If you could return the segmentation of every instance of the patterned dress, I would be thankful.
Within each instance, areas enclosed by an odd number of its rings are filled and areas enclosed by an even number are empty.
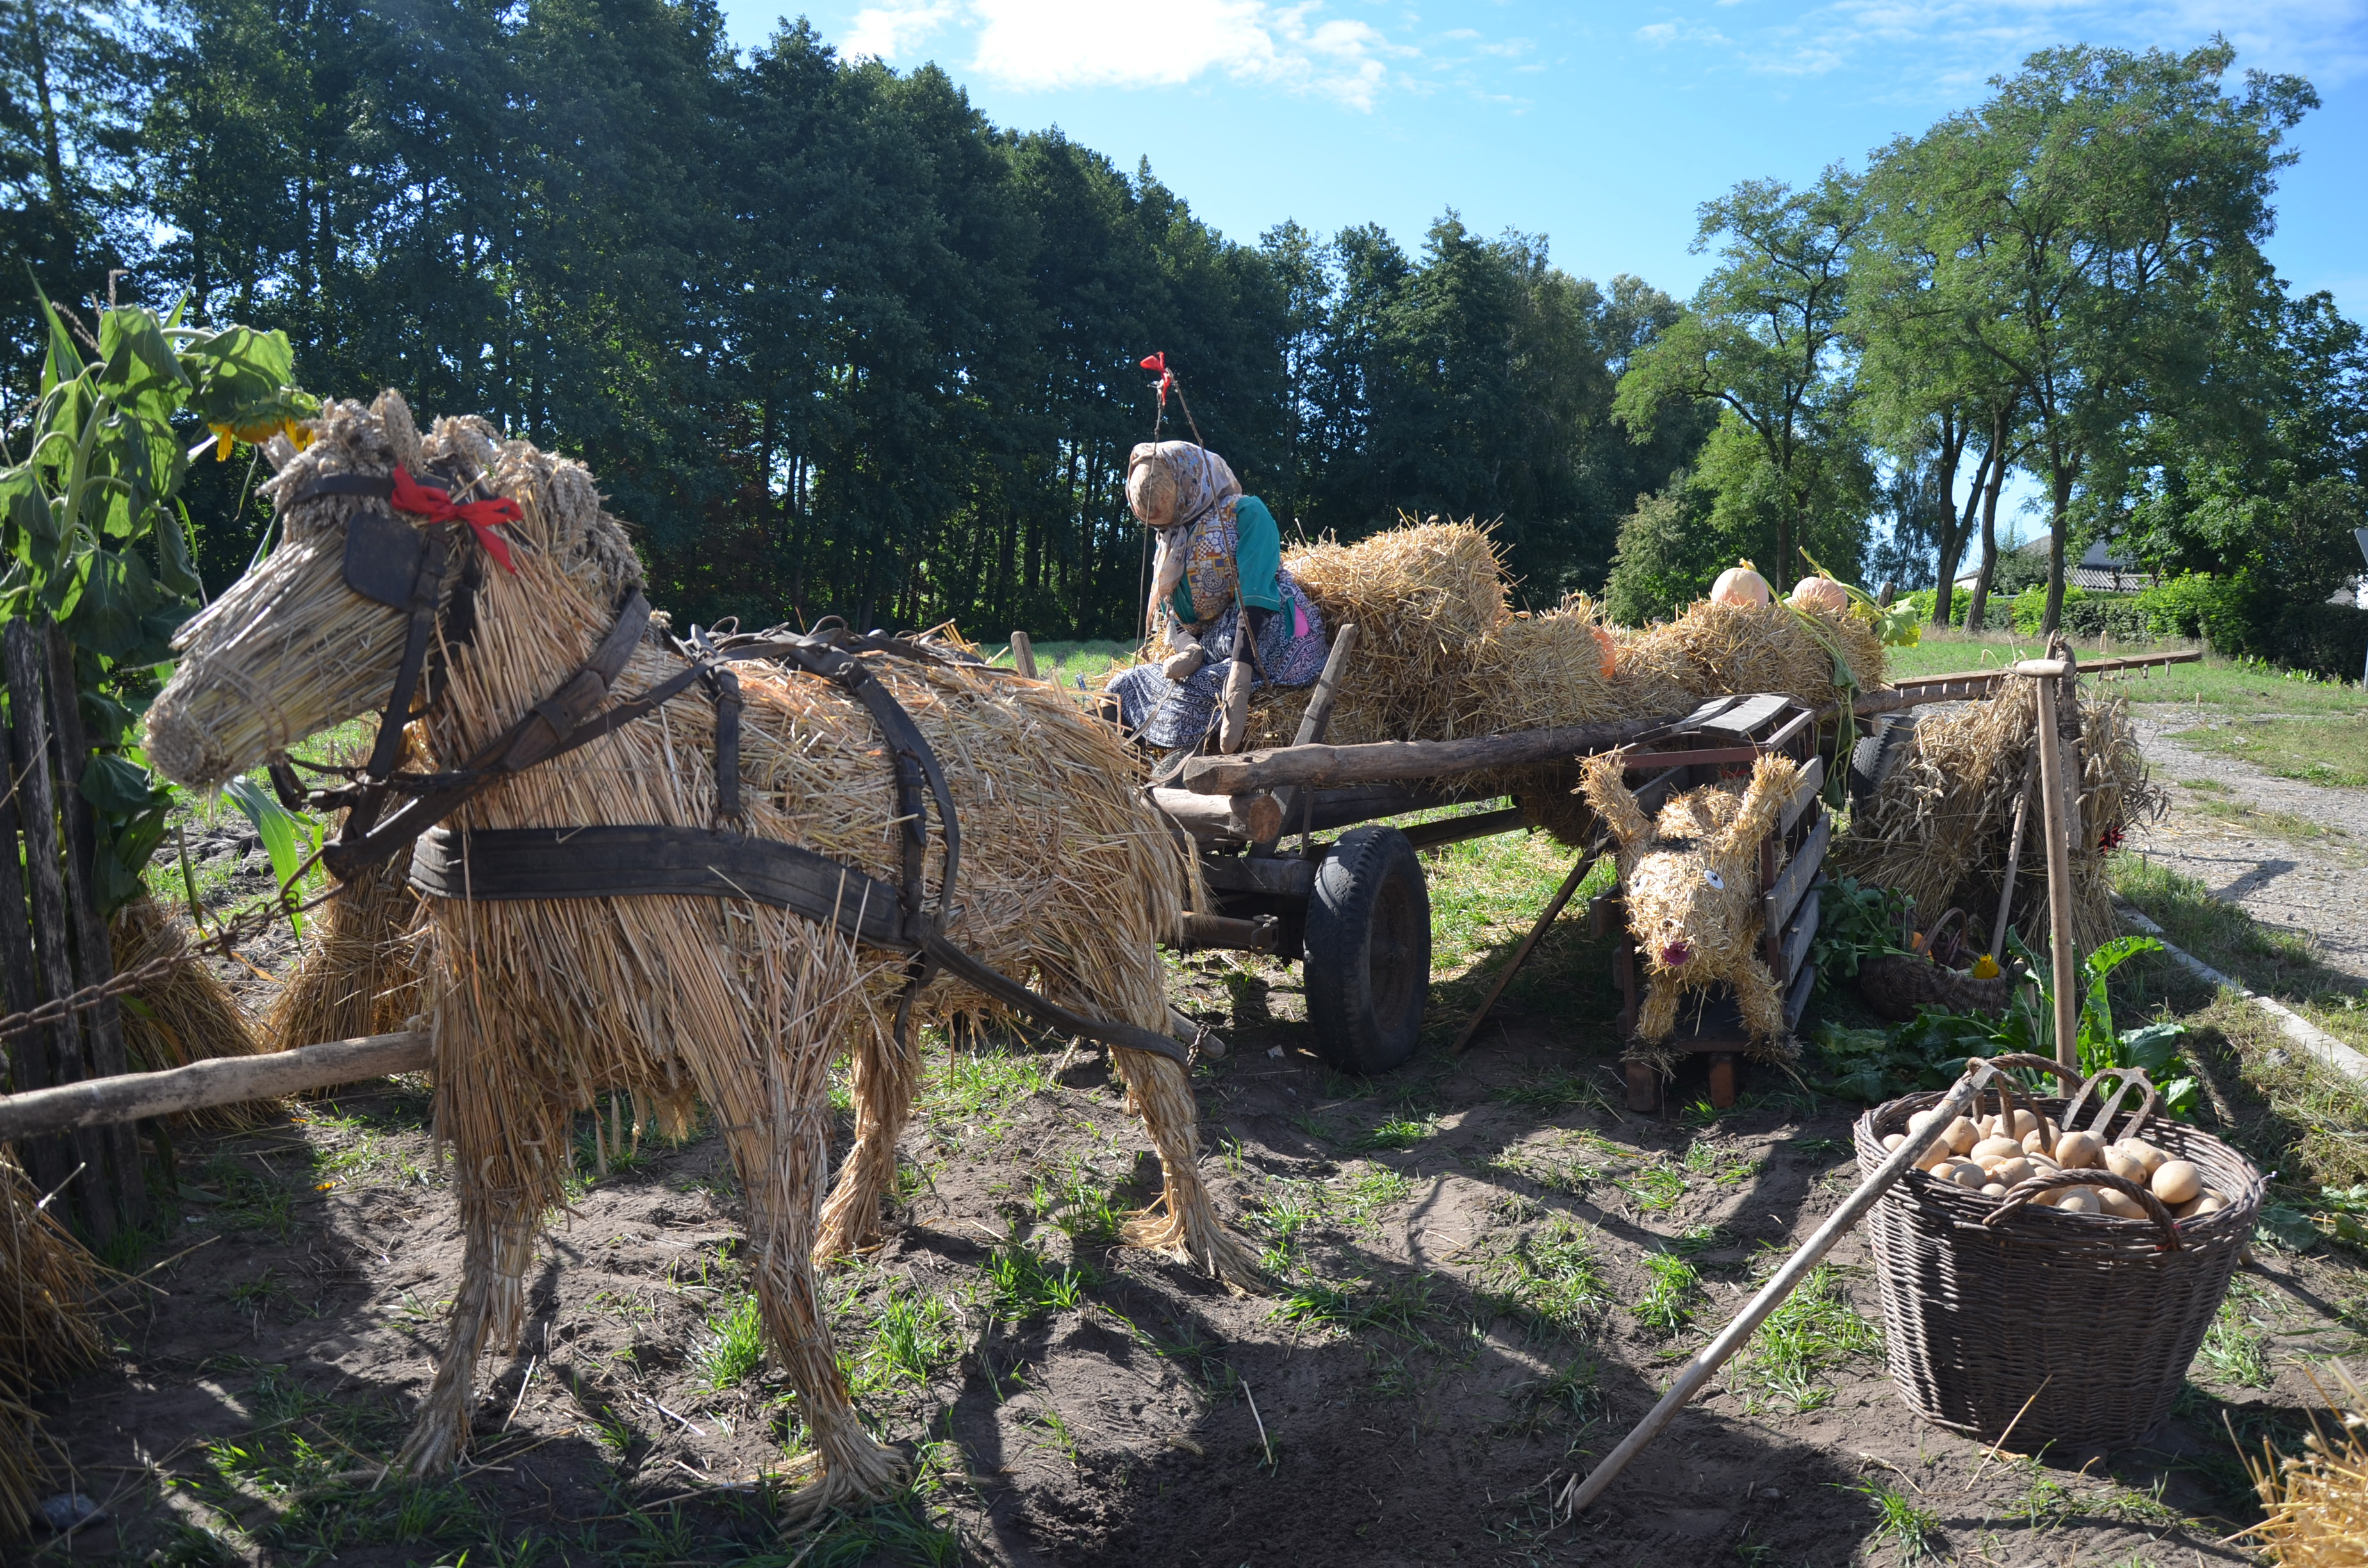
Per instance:
[[[1254,496],[1229,496],[1192,527],[1183,580],[1165,613],[1192,630],[1210,660],[1182,683],[1167,680],[1156,663],[1133,666],[1113,678],[1107,688],[1119,699],[1124,725],[1148,744],[1162,749],[1198,744],[1212,729],[1246,607],[1273,610],[1257,644],[1254,687],[1305,686],[1320,674],[1328,651],[1328,636],[1319,610],[1280,563],[1280,533],[1269,510]]]

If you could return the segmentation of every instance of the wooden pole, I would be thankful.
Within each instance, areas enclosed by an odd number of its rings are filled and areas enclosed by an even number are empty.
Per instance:
[[[1282,806],[1274,795],[1260,790],[1227,796],[1212,796],[1156,786],[1148,791],[1153,804],[1193,836],[1247,843],[1270,843],[1281,836],[1285,820]]]
[[[1468,1047],[1474,1036],[1532,951],[1577,891],[1601,851],[1590,848],[1578,857],[1570,871],[1495,980],[1485,998],[1462,1029],[1451,1048],[1451,1055],[1460,1057]]]
[[[2029,768],[2017,798],[2010,833],[2010,846],[1988,949],[1990,955],[2004,964],[1999,957],[2003,952],[2027,823],[2032,781]]]
[[[0,1143],[47,1133],[104,1126],[221,1105],[280,1096],[361,1080],[428,1070],[432,1064],[430,1040],[425,1032],[408,1031],[313,1044],[286,1051],[203,1060],[177,1069],[94,1079],[0,1097]]]
[[[2027,661],[2013,666],[2015,673],[2034,679],[2037,698],[2037,730],[2048,885],[2050,932],[2057,1062],[2067,1067],[2077,1067],[2078,999],[2076,995],[2078,959],[2074,949],[2070,860],[2062,774],[2064,770],[2058,727],[2058,685],[2067,672],[2062,661]]]
[[[1009,642],[1016,670],[1024,677],[1031,680],[1040,678],[1032,649],[1032,641],[1026,631],[1015,631],[1010,633]]]
[[[1327,787],[1424,778],[1471,769],[1571,759],[1576,756],[1611,749],[1665,728],[1682,718],[1683,714],[1600,724],[1543,729],[1445,742],[1386,742],[1350,745],[1311,745],[1272,748],[1230,756],[1199,756],[1186,764],[1179,781],[1185,790],[1198,793],[1226,794],[1292,785]]]
[[[1338,627],[1326,660],[1295,732],[1293,745],[1305,745],[1320,742],[1326,732],[1348,663],[1359,639],[1359,629],[1353,622]],[[1286,826],[1304,795],[1307,805],[1312,808],[1314,791],[1287,788],[1276,793]],[[1281,833],[1274,838],[1253,841],[1253,853],[1261,857],[1272,855]],[[1309,835],[1307,812],[1302,812],[1304,851]]]
[[[1733,1321],[1687,1363],[1660,1401],[1611,1454],[1581,1481],[1574,1479],[1558,1500],[1571,1516],[1589,1505],[1669,1423],[1708,1379],[1746,1343],[1758,1327],[1790,1295],[1841,1238],[1935,1142],[1951,1120],[1963,1112],[1997,1071],[1987,1062],[1975,1062],[1950,1091],[1929,1127],[1932,1136],[1919,1146],[1914,1140],[1904,1142],[1832,1214]]]

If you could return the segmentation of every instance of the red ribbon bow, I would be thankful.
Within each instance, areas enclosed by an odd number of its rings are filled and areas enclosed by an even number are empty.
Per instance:
[[[516,575],[517,570],[506,541],[491,530],[497,525],[523,522],[523,512],[514,500],[499,496],[465,503],[453,503],[448,491],[421,484],[398,465],[393,472],[393,487],[391,503],[395,509],[425,517],[431,522],[461,521],[471,528],[482,547],[507,571]]]
[[[1145,357],[1139,362],[1140,368],[1157,372],[1159,379],[1155,388],[1163,410],[1167,392],[1176,383],[1173,372],[1166,366],[1164,350]]]

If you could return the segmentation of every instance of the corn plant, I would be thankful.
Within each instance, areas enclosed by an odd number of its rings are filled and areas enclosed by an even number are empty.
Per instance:
[[[317,411],[317,402],[290,384],[293,354],[285,334],[239,326],[199,330],[138,306],[100,312],[97,337],[80,345],[44,299],[49,336],[37,405],[20,458],[0,438],[0,618],[57,624],[68,641],[91,748],[80,789],[97,817],[102,844],[92,874],[101,909],[111,910],[139,891],[141,871],[162,835],[172,792],[148,771],[132,741],[140,711],[167,672],[172,635],[202,602],[187,509],[177,497],[192,455],[286,432],[302,444],[301,420]]]

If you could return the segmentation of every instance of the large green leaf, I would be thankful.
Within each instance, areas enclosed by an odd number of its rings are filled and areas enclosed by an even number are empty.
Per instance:
[[[99,549],[87,554],[80,597],[69,612],[60,614],[70,639],[110,660],[125,660],[150,641],[141,619],[159,608],[159,599],[153,578],[141,556]]]
[[[154,529],[158,559],[157,581],[164,592],[177,597],[202,597],[203,585],[189,544],[189,534],[195,531],[185,505],[176,499],[170,509],[158,517]]]
[[[126,758],[107,752],[93,755],[85,764],[78,792],[96,809],[111,816],[123,816],[143,811],[153,803],[154,784],[147,771]]]
[[[40,388],[44,398],[56,388],[73,381],[82,373],[85,364],[80,350],[45,295],[40,295],[40,303],[48,328],[48,345]]]
[[[277,882],[286,891],[302,865],[302,852],[298,846],[308,837],[302,824],[267,790],[249,776],[240,776],[223,790],[253,824],[273,866]],[[291,925],[301,936],[302,926],[302,916],[290,914]]]
[[[144,309],[113,309],[100,314],[99,342],[104,364],[98,384],[122,407],[159,419],[168,416],[178,405],[190,382],[154,315]]]

